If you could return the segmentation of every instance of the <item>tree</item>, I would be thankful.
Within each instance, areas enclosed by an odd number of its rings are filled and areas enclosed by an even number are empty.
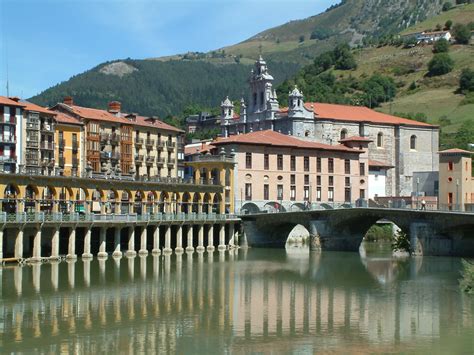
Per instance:
[[[325,27],[317,27],[311,34],[310,39],[314,39],[323,40],[328,38],[332,35],[332,31],[329,29]]]
[[[468,68],[464,68],[462,71],[460,78],[459,86],[461,91],[464,92],[470,92],[474,91],[474,70],[472,70]]]
[[[452,20],[448,20],[445,22],[444,29],[446,30],[450,30],[453,24]]]
[[[304,35],[300,35],[299,40],[300,44],[301,43],[305,41],[305,36]]]
[[[449,11],[453,6],[454,5],[450,2],[445,2],[442,7],[442,11]]]
[[[441,31],[443,27],[442,26],[441,24],[437,24],[435,27],[435,31]]]
[[[449,43],[446,39],[442,38],[440,39],[434,43],[433,48],[433,52],[436,53],[447,53],[449,50]]]
[[[396,86],[392,78],[378,74],[374,74],[368,79],[362,83],[361,88],[364,92],[365,104],[370,107],[375,107],[380,105],[380,103],[390,101],[396,94]]]
[[[465,25],[460,23],[454,25],[453,30],[453,34],[455,39],[457,43],[462,44],[469,44],[470,39],[471,35],[469,28]]]
[[[335,66],[336,69],[345,70],[357,69],[357,64],[355,59],[350,50],[350,48],[348,44],[340,44],[336,46],[334,50]]]
[[[446,53],[439,53],[435,54],[428,64],[428,76],[437,76],[446,74],[452,71],[453,67],[454,67],[454,63],[450,56]]]

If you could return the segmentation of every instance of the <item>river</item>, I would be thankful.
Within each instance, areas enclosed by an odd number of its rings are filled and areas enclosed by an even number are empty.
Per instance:
[[[395,260],[381,252],[369,249],[365,258],[355,253],[324,252],[311,254],[307,248],[290,247],[286,250],[268,249],[241,249],[222,252],[128,258],[54,263],[1,267],[0,348],[2,353],[75,353],[108,352],[119,353],[166,352],[187,354],[196,353],[311,353],[315,352],[360,353],[374,352],[437,353],[472,353],[474,346],[474,298],[460,292],[458,285],[461,262],[460,258],[430,257]]]

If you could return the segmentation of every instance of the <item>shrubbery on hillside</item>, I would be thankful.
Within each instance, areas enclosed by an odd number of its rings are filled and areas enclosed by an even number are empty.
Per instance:
[[[454,62],[451,58],[447,53],[438,53],[440,54],[435,54],[428,64],[428,76],[437,76],[446,74],[452,71],[454,66]]]

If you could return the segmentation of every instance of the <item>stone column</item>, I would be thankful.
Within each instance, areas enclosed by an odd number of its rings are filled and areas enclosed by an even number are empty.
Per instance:
[[[140,246],[139,255],[148,255],[147,244],[147,227],[145,226],[143,227],[142,228],[140,238]]]
[[[4,258],[3,257],[3,246],[4,230],[2,229],[0,229],[0,259]]]
[[[41,229],[37,229],[34,237],[33,246],[33,251],[31,261],[37,262],[41,261]]]
[[[128,232],[128,249],[125,254],[126,254],[127,257],[132,257],[136,256],[135,245],[134,237],[135,235],[135,230],[134,226],[130,226]]]
[[[205,249],[203,242],[204,232],[204,225],[199,225],[195,226],[198,228],[198,245],[196,249],[196,251],[204,251]]]
[[[220,250],[224,250],[226,249],[225,240],[225,224],[221,224],[219,227],[219,242],[218,249]]]
[[[94,256],[91,253],[91,228],[86,228],[86,231],[84,239],[84,253],[82,254],[82,258],[85,259],[90,259]]]
[[[235,246],[235,232],[234,223],[230,223],[229,226],[229,248],[234,248]]]
[[[60,258],[59,257],[59,236],[60,232],[59,228],[56,228],[53,233],[52,240],[52,245],[51,258],[56,259]]]
[[[108,255],[106,251],[106,236],[107,228],[105,227],[101,227],[100,230],[100,238],[99,251],[97,255],[97,256],[101,258],[108,257]]]
[[[68,243],[68,253],[66,257],[68,259],[76,259],[77,257],[75,249],[76,239],[76,231],[75,227],[72,227],[70,233]]]
[[[209,251],[211,252],[215,250],[214,243],[214,234],[215,230],[214,225],[210,225],[209,227],[208,234],[208,240],[207,251]]]
[[[17,234],[15,240],[15,258],[19,259],[23,258],[23,231],[20,229]]]
[[[164,253],[168,253],[166,254],[172,253],[171,244],[171,225],[170,225],[166,227],[165,238],[165,246],[163,252]]]
[[[160,245],[160,233],[159,226],[156,226],[153,232],[153,246],[152,253],[153,255],[157,255],[161,254]]]
[[[122,257],[121,246],[121,237],[121,230],[119,227],[115,227],[114,236],[114,250],[112,256],[115,257]]]
[[[192,252],[194,251],[193,242],[193,227],[192,225],[188,225],[187,230],[187,244],[186,251],[188,252]]]
[[[184,250],[182,246],[182,242],[183,232],[182,227],[183,226],[179,225],[177,231],[176,240],[176,244],[175,253],[182,253]]]

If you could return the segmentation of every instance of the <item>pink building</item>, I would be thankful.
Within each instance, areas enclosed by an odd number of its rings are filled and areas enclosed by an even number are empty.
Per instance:
[[[309,208],[325,208],[324,204],[339,205],[367,199],[368,181],[368,161],[367,148],[370,140],[358,137],[347,138],[340,145],[330,145],[302,140],[270,130],[265,130],[223,138],[212,143],[216,148],[216,154],[224,150],[227,154],[234,153],[237,164],[235,190],[236,209],[246,210],[250,212],[284,210],[288,211]]]

